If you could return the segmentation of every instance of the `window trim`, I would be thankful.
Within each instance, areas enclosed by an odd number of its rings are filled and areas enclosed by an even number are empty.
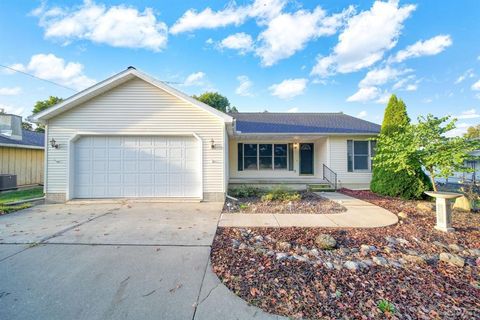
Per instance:
[[[372,144],[372,140],[354,139],[347,139],[347,172],[367,173],[372,172]],[[368,146],[367,164],[368,168],[366,169],[355,169],[355,141],[363,142],[367,142]],[[348,169],[349,154],[348,153],[348,141],[352,141],[352,155],[351,153],[352,161],[352,170],[350,171]]]
[[[242,142],[242,163],[243,161],[242,171],[289,171],[290,161],[290,156],[288,150],[288,143],[254,143]],[[251,169],[245,168],[245,151],[244,149],[246,144],[253,145],[257,145],[257,157],[256,155],[257,162],[256,169]],[[260,168],[260,146],[261,144],[271,145],[272,147],[271,163],[272,167],[270,168]],[[275,168],[275,145],[285,145],[286,149],[286,154],[285,158],[287,159],[287,163],[285,168]],[[281,156],[282,158],[285,156]],[[254,156],[248,156],[253,157]]]

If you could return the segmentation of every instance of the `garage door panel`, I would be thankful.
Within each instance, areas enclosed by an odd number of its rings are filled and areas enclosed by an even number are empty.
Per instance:
[[[125,197],[199,197],[201,191],[200,160],[199,144],[194,137],[130,136],[121,137],[104,136],[81,137],[75,144],[74,196],[80,198]]]

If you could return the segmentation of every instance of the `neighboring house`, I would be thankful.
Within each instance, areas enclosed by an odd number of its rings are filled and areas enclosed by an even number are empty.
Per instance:
[[[22,129],[22,118],[16,115],[0,113],[0,174],[12,174],[17,176],[17,185],[20,186],[28,185],[43,184],[44,180],[44,133],[34,132]]]
[[[45,124],[48,143],[46,161],[46,178],[45,191],[50,201],[63,201],[75,198],[149,197],[178,198],[212,201],[224,199],[229,184],[239,183],[266,184],[280,183],[304,185],[325,182],[324,175],[333,182],[336,173],[338,186],[363,188],[368,187],[371,177],[372,138],[378,134],[380,126],[342,113],[308,114],[249,113],[225,114],[200,102],[153,78],[131,67],[126,70],[79,93],[36,115],[34,119]]]

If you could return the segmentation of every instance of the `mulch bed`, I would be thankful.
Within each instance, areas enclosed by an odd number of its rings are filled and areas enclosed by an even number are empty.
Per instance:
[[[422,212],[416,209],[417,202],[381,197],[370,192],[341,190],[346,194],[377,204],[395,213],[404,212],[409,216],[394,226],[375,229],[290,228],[252,228],[249,232],[266,239],[275,239],[275,242],[262,241],[262,249],[258,249],[253,241],[246,241],[244,228],[219,228],[213,244],[211,256],[213,270],[227,287],[246,301],[268,312],[295,318],[318,319],[473,319],[480,319],[480,284],[479,267],[471,264],[459,267],[441,261],[431,264],[415,264],[409,262],[398,268],[377,265],[355,271],[327,268],[323,265],[303,262],[296,259],[278,259],[273,255],[265,254],[265,250],[275,250],[276,243],[285,242],[292,244],[291,256],[302,247],[315,248],[314,238],[320,233],[331,234],[337,241],[337,248],[357,248],[365,244],[384,249],[389,244],[385,237],[403,238],[408,242],[400,247],[403,252],[410,250],[430,254],[445,251],[434,245],[433,240],[448,244],[457,244],[472,249],[480,249],[480,214],[454,212],[453,221],[454,233],[445,233],[434,230],[435,216],[433,212]],[[377,305],[382,298],[394,304],[396,311],[392,314],[381,312]],[[372,253],[389,259],[400,255],[400,248],[392,253],[380,252]],[[232,247],[232,242],[247,242],[247,248]],[[341,257],[340,250],[333,250],[325,254]]]
[[[224,206],[223,211],[225,213],[250,213],[254,214],[259,213],[270,213],[293,214],[329,214],[340,213],[346,211],[346,208],[337,203],[322,197],[312,192],[302,191],[301,193],[301,200],[295,201],[262,201],[260,196],[256,197],[251,197],[239,198],[237,203],[227,199]],[[228,203],[232,204],[229,208]]]

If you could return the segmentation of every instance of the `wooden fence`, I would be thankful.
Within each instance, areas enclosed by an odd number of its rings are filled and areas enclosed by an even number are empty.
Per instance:
[[[0,147],[0,174],[13,174],[17,175],[17,182],[18,186],[36,184],[44,184],[44,150],[36,149],[15,148],[7,147]]]

